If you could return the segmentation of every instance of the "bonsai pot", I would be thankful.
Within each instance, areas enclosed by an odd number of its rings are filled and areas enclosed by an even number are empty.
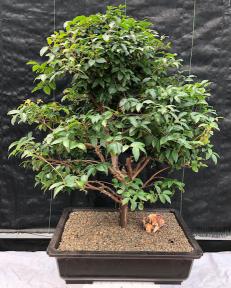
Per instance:
[[[91,283],[94,281],[140,281],[153,282],[157,284],[179,284],[184,280],[188,278],[194,259],[199,259],[202,255],[202,251],[178,212],[172,209],[152,209],[158,212],[165,212],[174,213],[177,221],[184,233],[193,249],[191,252],[164,252],[138,251],[140,252],[128,251],[124,252],[120,251],[116,252],[108,251],[61,251],[58,249],[66,222],[69,218],[69,214],[81,210],[79,209],[65,209],[61,217],[47,250],[48,255],[56,258],[60,275],[65,280],[67,284],[86,283]],[[103,210],[102,211],[114,211],[115,210]],[[101,211],[99,209],[90,211]],[[90,209],[80,209],[83,211]]]

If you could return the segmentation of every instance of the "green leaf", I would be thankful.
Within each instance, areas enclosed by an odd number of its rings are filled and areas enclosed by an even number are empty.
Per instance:
[[[120,195],[124,193],[124,190],[120,189],[119,189],[115,192]]]
[[[135,127],[139,126],[138,125],[138,121],[137,123],[136,117],[129,117],[129,120],[131,124]]]
[[[92,59],[91,58],[88,62],[89,66],[93,66],[94,65],[96,61]]]
[[[173,193],[169,190],[164,190],[162,194],[168,195],[172,195]]]
[[[42,80],[40,81],[45,82],[46,78],[47,80],[47,75],[45,74],[41,74],[34,79],[36,80]],[[42,87],[41,88],[38,84],[37,87],[37,88],[41,89]],[[34,91],[34,90],[35,89],[31,90]]]
[[[138,207],[139,210],[143,210],[144,209],[144,205],[143,202],[139,202]]]
[[[148,82],[148,81],[152,79],[149,77],[146,78],[145,78],[141,81],[144,83]]]
[[[69,149],[72,150],[76,148],[80,149],[81,150],[86,151],[86,146],[82,143],[77,142],[73,141],[70,141],[69,145]]]
[[[122,201],[122,205],[124,205],[128,204],[128,203],[130,199],[128,198],[124,198]]]
[[[143,103],[138,103],[136,106],[136,111],[139,112],[140,112],[141,108],[143,107]]]
[[[14,141],[16,142],[11,143],[8,148],[8,150],[10,150],[18,144],[18,141]]]
[[[137,207],[137,202],[132,199],[130,200],[131,206],[131,211],[134,211]]]
[[[159,198],[161,202],[161,203],[165,204],[166,203],[166,199],[164,195],[163,194],[159,194]]]
[[[140,200],[147,201],[147,199],[144,195],[138,194],[138,197]]]
[[[64,182],[57,182],[53,184],[49,187],[49,190],[51,190],[64,184],[62,183]]]
[[[40,56],[42,56],[46,53],[49,48],[50,47],[47,46],[43,47],[40,51]]]
[[[49,86],[45,86],[44,85],[43,90],[47,95],[50,95],[51,91],[50,87]]]
[[[197,163],[196,161],[192,161],[192,166],[191,166],[193,171],[196,172],[198,172],[198,168]]]
[[[215,154],[212,154],[211,157],[215,165],[217,164],[217,158]]]
[[[147,91],[154,99],[156,96],[156,91],[153,89],[148,89]],[[148,103],[146,102],[148,104],[154,103],[152,101]]]
[[[64,147],[69,151],[70,149],[70,140],[68,138],[64,138],[62,142]],[[54,140],[53,144],[55,142]]]
[[[120,82],[124,77],[122,73],[120,72],[118,72],[117,77]]]
[[[112,142],[114,143],[110,143],[107,147],[108,152],[113,154],[114,155],[118,155],[122,153],[122,151],[123,145],[121,143],[117,142]]]
[[[57,187],[54,189],[54,192],[53,197],[55,198],[60,191],[64,189],[64,187],[66,186],[62,185]]]
[[[171,204],[171,200],[169,196],[169,195],[163,193],[162,195],[163,195],[167,202]]]
[[[87,175],[89,176],[93,175],[94,177],[96,173],[96,168],[94,166],[90,166],[87,171]]]
[[[140,156],[140,151],[138,147],[134,147],[133,146],[132,151],[135,161],[139,161],[138,160]]]
[[[32,68],[33,73],[34,72],[36,71],[41,67],[39,65],[34,65]]]
[[[110,38],[110,36],[106,34],[105,34],[101,37],[103,37],[104,41],[108,42]]]
[[[161,192],[161,190],[159,186],[155,183],[154,185],[157,192],[159,195]]]
[[[86,148],[85,144],[81,143],[77,143],[76,146],[78,148],[84,151],[86,151]]]
[[[27,114],[25,113],[23,113],[19,116],[21,116],[21,121],[25,123],[27,119]]]
[[[177,163],[178,158],[178,154],[176,150],[173,150],[172,152],[172,156],[175,163]]]
[[[29,61],[25,64],[30,65],[37,65],[38,63],[36,61],[32,60]]]
[[[104,172],[107,176],[108,174],[108,166],[105,164],[98,164],[97,166],[96,164],[96,169],[101,172]]]
[[[125,44],[122,43],[121,46],[123,50],[125,53],[125,55],[129,55],[129,53]]]
[[[113,94],[117,92],[116,88],[114,87],[116,86],[110,86],[108,91],[109,91],[110,94]]]
[[[11,124],[14,125],[17,119],[18,115],[14,115],[11,120]]]
[[[63,143],[63,140],[66,139],[62,137],[60,138],[59,138],[55,140],[50,143],[52,145]]]
[[[67,175],[64,180],[65,180],[65,185],[68,187],[72,188],[76,187],[76,183],[77,177],[72,175]]]
[[[12,110],[8,112],[7,115],[12,115],[20,113],[19,110]]]
[[[97,63],[106,63],[107,62],[105,58],[99,58],[95,60]]]
[[[199,171],[196,163],[195,165],[194,162],[191,167],[193,168],[191,169],[195,172],[198,172]]]
[[[140,155],[140,151],[144,152],[145,153],[146,153],[145,148],[144,150],[145,144],[141,142],[133,142],[130,146],[132,147],[132,151],[135,161],[137,161],[139,159]]]
[[[77,188],[82,189],[84,188],[85,184],[85,182],[77,180],[76,182]]]
[[[88,180],[88,175],[82,175],[81,178],[80,178],[83,183],[86,183]]]
[[[122,152],[124,152],[128,150],[130,146],[128,145],[123,145]]]
[[[47,44],[50,45],[52,44],[52,40],[49,36],[47,39]]]

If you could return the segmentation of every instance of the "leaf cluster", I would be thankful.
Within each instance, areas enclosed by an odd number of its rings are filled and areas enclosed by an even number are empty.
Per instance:
[[[106,14],[99,14],[88,16],[79,16],[65,23],[63,30],[57,31],[47,38],[47,45],[40,50],[41,62],[29,61],[35,76],[35,86],[32,92],[38,97],[37,101],[27,100],[16,109],[9,112],[12,117],[12,124],[26,123],[33,126],[35,130],[43,131],[42,137],[37,138],[30,133],[10,145],[11,155],[23,158],[23,165],[36,171],[36,183],[40,183],[44,190],[53,189],[56,196],[60,191],[69,191],[79,189],[85,191],[94,190],[105,194],[120,204],[129,204],[132,210],[137,208],[142,209],[145,201],[155,202],[159,199],[162,203],[169,202],[177,189],[183,192],[183,184],[174,179],[164,178],[161,173],[166,170],[173,171],[185,167],[197,172],[201,168],[207,166],[207,160],[211,158],[216,164],[218,155],[213,149],[210,138],[218,128],[218,117],[215,110],[208,104],[207,99],[210,95],[208,81],[198,81],[193,75],[185,76],[181,69],[182,61],[176,54],[170,52],[170,43],[166,41],[166,37],[151,29],[152,23],[145,21],[139,21],[125,15],[123,6],[108,8]],[[61,93],[61,101],[52,101],[50,94],[55,91],[58,81],[65,78],[71,79]],[[162,168],[158,171],[154,170],[150,179],[142,179],[142,169],[157,167],[156,162]],[[109,176],[108,181],[101,181],[100,175]]]

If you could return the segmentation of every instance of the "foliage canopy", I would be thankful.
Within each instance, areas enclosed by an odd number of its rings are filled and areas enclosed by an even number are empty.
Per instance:
[[[39,138],[31,133],[10,145],[11,155],[23,158],[23,165],[32,169],[36,174],[36,184],[41,183],[43,190],[54,190],[54,197],[61,191],[81,190],[86,191],[93,190],[101,192],[121,204],[128,204],[132,210],[143,209],[144,202],[149,201],[153,203],[159,199],[163,203],[170,202],[176,189],[183,191],[185,185],[178,180],[163,177],[163,172],[178,170],[184,167],[189,168],[196,172],[202,167],[206,167],[206,161],[211,158],[216,164],[218,155],[213,151],[213,146],[210,142],[210,137],[217,128],[218,116],[205,99],[209,96],[208,81],[196,81],[192,75],[186,77],[181,70],[182,60],[170,51],[170,43],[151,28],[152,24],[146,21],[139,21],[125,15],[123,6],[108,8],[106,14],[99,14],[88,16],[79,16],[64,24],[64,29],[53,33],[47,40],[47,46],[43,47],[40,52],[42,59],[41,63],[34,61],[29,62],[35,74],[36,84],[32,92],[36,92],[37,101],[28,99],[16,109],[9,112],[12,117],[12,124],[25,123],[32,125],[33,129],[41,131]],[[66,83],[64,89],[56,100],[52,100],[61,79]],[[145,178],[142,172],[147,167],[152,171],[151,176]],[[108,178],[101,178],[104,173]]]

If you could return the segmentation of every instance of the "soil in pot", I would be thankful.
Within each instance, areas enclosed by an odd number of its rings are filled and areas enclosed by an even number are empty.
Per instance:
[[[193,249],[175,217],[174,213],[168,212],[163,212],[159,213],[163,216],[166,224],[160,230],[155,233],[147,233],[144,229],[142,223],[142,219],[155,211],[151,212],[129,212],[128,218],[129,220],[127,228],[121,228],[118,224],[118,220],[119,216],[118,212],[92,211],[84,211],[77,211],[70,214],[65,226],[58,250],[63,251],[118,251],[124,252],[129,251],[139,252],[143,251],[154,252],[191,252]]]

